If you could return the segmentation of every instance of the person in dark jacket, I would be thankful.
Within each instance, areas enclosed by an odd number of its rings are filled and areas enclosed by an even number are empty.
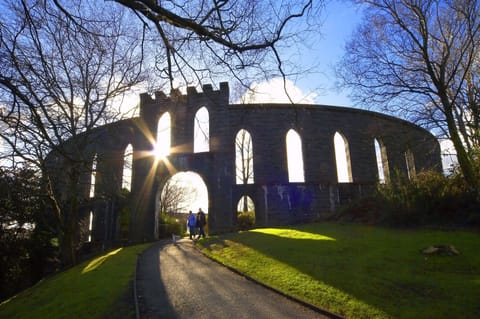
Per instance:
[[[196,217],[196,227],[197,227],[199,232],[198,234],[198,238],[205,237],[204,228],[206,224],[206,218],[205,214],[202,210],[200,207]]]

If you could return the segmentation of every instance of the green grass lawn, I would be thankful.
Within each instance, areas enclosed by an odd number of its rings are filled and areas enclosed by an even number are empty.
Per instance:
[[[260,229],[214,237],[201,242],[203,252],[220,261],[270,286],[335,313],[352,318],[480,318],[480,234],[471,232],[420,230],[397,230],[357,225],[319,224],[311,224],[296,227]],[[420,252],[423,248],[439,244],[452,244],[462,253],[457,256],[425,256]]]
[[[57,319],[64,318],[86,318],[90,319],[99,318],[134,318],[133,298],[130,287],[133,278],[137,255],[146,248],[149,244],[117,249],[95,258],[45,280],[31,288],[4,302],[0,306],[0,318],[33,319],[53,318]]]

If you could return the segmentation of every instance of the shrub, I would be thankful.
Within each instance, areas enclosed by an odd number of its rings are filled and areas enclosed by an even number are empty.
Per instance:
[[[173,235],[171,234],[179,235],[183,235],[185,231],[185,227],[183,221],[181,220],[176,219],[166,214],[161,214],[161,216],[159,222],[159,238],[165,238],[170,237]]]
[[[255,212],[253,211],[249,211],[245,212],[238,212],[237,219],[238,229],[241,230],[247,230],[253,228],[255,224]]]
[[[376,223],[394,226],[451,225],[462,226],[472,226],[479,223],[478,213],[480,205],[474,192],[470,190],[460,175],[446,177],[439,172],[427,171],[418,174],[414,179],[410,180],[404,175],[396,174],[388,184],[380,184],[371,196],[362,198],[341,209],[335,216],[340,220],[367,223]]]

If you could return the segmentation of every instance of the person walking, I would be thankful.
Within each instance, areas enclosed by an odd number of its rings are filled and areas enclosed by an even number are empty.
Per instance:
[[[195,215],[193,214],[191,210],[190,209],[187,221],[187,225],[189,230],[189,237],[190,239],[194,239],[195,235],[196,219]]]
[[[199,229],[198,238],[205,237],[204,228],[206,224],[206,218],[205,214],[202,210],[200,207],[196,217],[196,226]]]

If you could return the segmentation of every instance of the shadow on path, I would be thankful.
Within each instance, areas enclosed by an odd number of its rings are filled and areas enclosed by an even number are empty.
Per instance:
[[[251,281],[242,276],[235,273],[202,255],[188,239],[183,239],[174,244],[165,241],[155,244],[142,253],[139,259],[137,273],[137,291],[139,302],[140,318],[144,319],[165,318],[260,318],[329,318],[317,312]]]

